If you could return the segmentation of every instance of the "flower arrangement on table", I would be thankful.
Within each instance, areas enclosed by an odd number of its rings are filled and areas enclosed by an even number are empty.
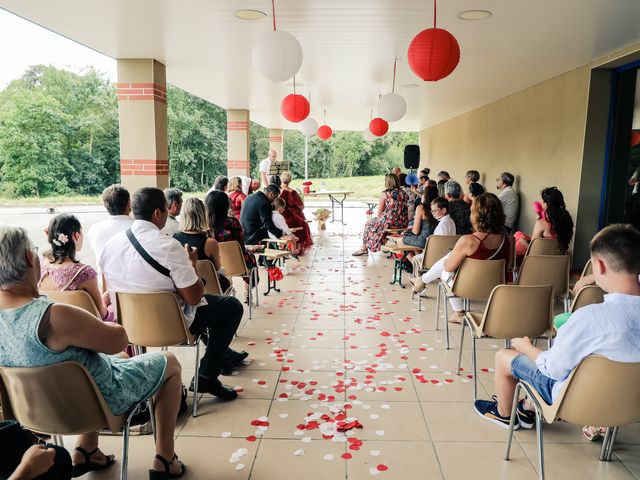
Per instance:
[[[270,266],[268,269],[269,279],[273,281],[278,281],[283,279],[283,273],[279,267],[275,266]]]
[[[312,212],[316,221],[318,222],[318,230],[325,230],[326,228],[326,224],[325,226],[326,220],[330,217],[331,213],[329,209],[324,208],[320,208]]]
[[[310,187],[312,184],[312,182],[310,181],[306,181],[302,183],[303,187],[303,193],[307,194],[310,193]]]

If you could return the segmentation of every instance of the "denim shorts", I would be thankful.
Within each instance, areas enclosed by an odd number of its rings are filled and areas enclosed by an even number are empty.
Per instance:
[[[511,365],[511,374],[517,379],[522,380],[534,387],[548,405],[552,405],[552,389],[557,380],[548,377],[541,372],[528,356],[521,354],[513,358]]]

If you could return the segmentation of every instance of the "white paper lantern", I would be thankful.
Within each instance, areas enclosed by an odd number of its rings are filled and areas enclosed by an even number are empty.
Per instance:
[[[311,117],[308,117],[299,124],[300,125],[299,129],[302,134],[306,137],[311,137],[316,134],[318,128],[318,124],[316,120]]]
[[[266,78],[274,82],[280,82],[288,80],[298,72],[301,66],[303,59],[303,53],[300,45],[296,38],[288,32],[282,31],[270,31],[260,39],[254,48],[252,54],[253,63],[257,71]]]
[[[370,131],[368,127],[367,128],[363,130],[363,136],[366,141],[371,142],[375,141],[378,137],[377,137]]]
[[[381,97],[378,102],[377,109],[380,117],[389,122],[394,122],[400,120],[406,114],[407,106],[405,99],[400,95],[396,93],[388,93]]]

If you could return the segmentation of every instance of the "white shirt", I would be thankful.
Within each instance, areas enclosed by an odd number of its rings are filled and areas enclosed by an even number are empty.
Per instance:
[[[117,234],[131,228],[134,219],[126,215],[111,215],[106,219],[95,224],[90,227],[87,235],[90,245],[95,255],[96,262],[99,266],[100,257],[107,242]],[[100,268],[98,266],[98,272],[100,272]]]
[[[456,227],[454,222],[450,215],[446,214],[438,220],[438,224],[435,229],[433,235],[443,235],[445,236],[456,235]]]
[[[545,375],[557,380],[552,389],[552,400],[555,401],[565,381],[575,367],[587,356],[593,354],[600,355],[618,362],[640,362],[640,296],[636,296],[618,293],[604,295],[604,303],[588,305],[579,309],[571,315],[567,323],[560,328],[551,349],[541,352],[536,360],[537,367]]]
[[[286,222],[282,214],[275,210],[272,213],[272,220],[275,226],[282,231],[284,235],[293,235]],[[270,232],[268,234],[270,238],[276,239],[277,237]]]
[[[170,271],[171,279],[157,271],[143,259],[128,239],[124,231],[115,236],[105,245],[99,265],[105,275],[112,304],[116,305],[115,292],[140,293],[165,292],[175,292],[177,288],[186,288],[196,283],[198,277],[189,260],[188,255],[180,243],[176,240],[163,234],[153,223],[142,220],[134,220],[131,229],[141,246],[161,265]],[[195,308],[187,306],[182,302],[188,326],[192,323],[195,316]]]
[[[248,195],[249,193],[250,186],[251,182],[251,178],[246,176],[240,176],[240,177],[242,184],[242,190],[245,195]]]
[[[518,195],[512,187],[507,187],[500,193],[499,198],[502,204],[505,217],[505,225],[510,228],[514,227],[516,223],[519,209],[519,200]]]
[[[260,172],[264,172],[267,176],[268,177],[269,175],[271,164],[272,163],[270,159],[271,158],[266,158],[260,162],[259,166],[259,170]]]
[[[176,233],[178,233],[180,230],[179,226],[179,222],[176,218],[169,215],[166,222],[165,227],[160,231],[163,233],[171,237]]]

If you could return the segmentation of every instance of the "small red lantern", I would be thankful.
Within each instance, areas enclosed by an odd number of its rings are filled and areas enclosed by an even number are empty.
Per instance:
[[[369,126],[369,129],[372,134],[378,137],[382,137],[387,133],[389,129],[389,125],[387,121],[379,117],[375,117],[377,118],[372,119]]]
[[[307,99],[303,95],[295,94],[289,94],[281,101],[281,112],[284,118],[292,122],[297,123],[307,118],[310,112],[310,105]]]
[[[431,28],[422,31],[413,38],[408,50],[408,62],[413,72],[419,77],[426,81],[437,81],[451,74],[458,64],[460,57],[460,48],[458,43],[454,36],[446,30],[438,28]]]
[[[631,136],[631,144],[630,142],[631,147],[633,147],[639,144],[640,144],[640,132],[633,130],[632,129]]]
[[[319,127],[317,131],[317,135],[320,139],[325,140],[329,139],[332,135],[333,132],[331,128],[327,125],[323,125]]]

